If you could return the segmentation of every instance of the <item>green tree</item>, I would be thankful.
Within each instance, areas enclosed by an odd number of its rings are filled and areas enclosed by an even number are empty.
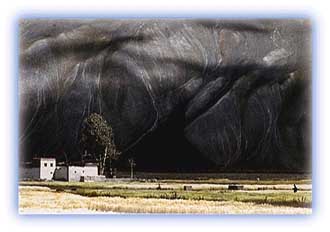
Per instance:
[[[93,113],[87,117],[83,122],[81,131],[80,142],[82,148],[90,153],[94,155],[95,160],[99,163],[99,171],[101,175],[105,175],[106,162],[108,162],[107,168],[111,169],[111,161],[117,159],[121,153],[117,149],[114,142],[114,136],[112,128],[102,116],[96,113]]]

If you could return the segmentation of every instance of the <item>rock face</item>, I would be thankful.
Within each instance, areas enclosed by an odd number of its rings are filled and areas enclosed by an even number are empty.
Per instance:
[[[20,25],[20,75],[19,82],[20,112],[20,136],[21,158],[27,160],[36,155],[52,154],[59,158],[65,156],[70,160],[79,160],[81,152],[78,145],[80,127],[84,118],[94,112],[102,114],[114,129],[116,144],[124,153],[144,144],[149,147],[154,144],[145,144],[162,125],[166,125],[168,134],[179,125],[182,136],[203,158],[220,167],[244,167],[252,169],[269,169],[305,170],[309,167],[310,151],[310,134],[311,112],[310,108],[311,70],[311,30],[308,20],[100,20],[21,20]],[[175,156],[180,157],[185,151],[179,150]],[[174,117],[181,121],[168,121]]]

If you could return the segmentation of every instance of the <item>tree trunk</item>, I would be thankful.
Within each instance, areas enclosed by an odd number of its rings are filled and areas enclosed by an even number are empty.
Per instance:
[[[98,173],[100,175],[102,175],[103,170],[102,163],[102,157],[103,156],[99,155],[98,162],[99,166],[98,164],[99,168]]]
[[[105,170],[105,165],[107,157],[107,148],[106,146],[103,158],[101,168],[100,166],[100,171],[101,175],[105,175],[104,170],[105,172],[104,168]]]

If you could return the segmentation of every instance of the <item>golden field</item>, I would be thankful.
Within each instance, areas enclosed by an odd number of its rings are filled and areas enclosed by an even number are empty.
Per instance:
[[[202,184],[192,183],[193,191],[182,191],[183,184],[179,183],[161,183],[162,190],[156,190],[158,184],[154,183],[134,182],[129,183],[125,182],[111,183],[79,183],[57,182],[21,182],[19,189],[19,212],[23,214],[38,213],[61,213],[90,214],[105,213],[109,214],[116,213],[155,213],[166,214],[170,213],[179,214],[311,214],[311,184],[306,182],[302,183],[301,190],[295,195],[291,190],[291,184],[265,185],[256,184],[248,185],[244,185],[244,190],[236,191],[227,191],[225,185],[207,184]]]

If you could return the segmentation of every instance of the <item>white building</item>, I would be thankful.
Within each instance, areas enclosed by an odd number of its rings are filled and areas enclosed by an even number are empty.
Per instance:
[[[56,169],[54,177],[55,180],[74,181],[85,181],[85,179],[94,179],[91,177],[97,177],[98,175],[98,166],[95,164],[87,164],[84,166],[58,166]]]
[[[40,158],[38,159],[34,159],[34,161],[31,166],[32,167],[21,167],[20,170],[20,179],[42,180],[52,180],[56,169],[56,159],[54,158]]]
[[[35,159],[29,167],[20,167],[20,179],[31,180],[49,180],[72,181],[104,181],[106,177],[98,175],[98,168],[97,164],[91,163],[86,164],[83,166],[56,166],[56,158],[38,158],[40,159]]]

